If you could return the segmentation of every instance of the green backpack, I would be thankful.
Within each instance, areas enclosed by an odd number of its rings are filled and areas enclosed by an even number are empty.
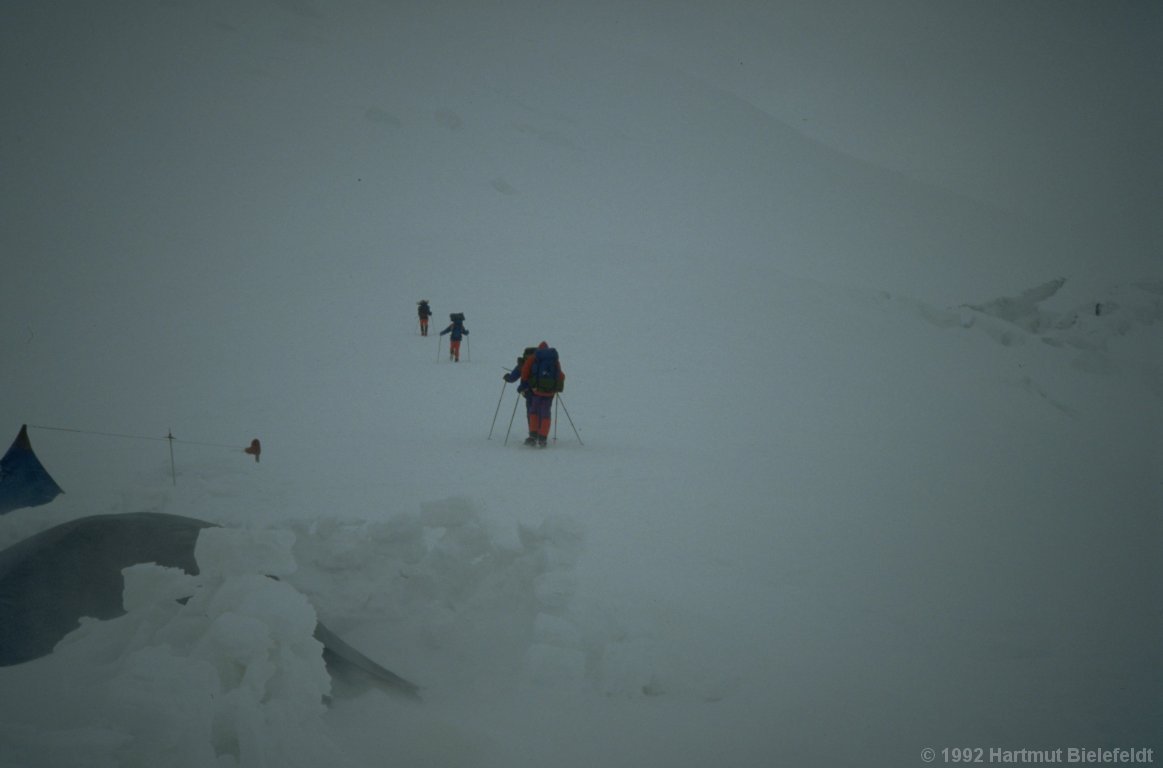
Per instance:
[[[532,389],[543,392],[562,392],[564,388],[564,382],[556,349],[552,348],[537,349],[534,355],[529,378],[529,383]]]

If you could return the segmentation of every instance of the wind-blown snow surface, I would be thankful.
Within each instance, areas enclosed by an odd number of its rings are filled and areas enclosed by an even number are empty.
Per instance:
[[[1141,242],[1114,254],[1064,249],[1060,233],[828,150],[727,92],[629,48],[601,42],[617,15],[556,27],[532,9],[352,3],[118,4],[117,8],[22,6],[3,27],[4,136],[1,424],[30,423],[34,448],[67,495],[0,519],[0,545],[77,515],[150,509],[195,516],[238,529],[199,576],[209,608],[196,614],[168,599],[190,582],[174,572],[134,571],[122,620],[85,625],[47,659],[0,671],[0,762],[22,765],[556,765],[900,765],[916,762],[923,747],[1159,746],[1160,695],[1161,307],[1157,243]],[[544,339],[559,348],[568,378],[564,401],[583,442],[560,413],[555,445],[543,452],[503,443],[515,397],[499,378],[523,347]],[[421,704],[336,682],[330,708],[319,705],[321,663],[309,638],[312,611],[364,652],[424,688]],[[437,331],[449,312],[465,311],[470,335],[457,365],[413,325],[417,299],[432,300]],[[43,429],[176,437],[173,479],[167,443]],[[240,452],[257,435],[265,445],[261,464]],[[254,578],[277,567],[283,582]]]

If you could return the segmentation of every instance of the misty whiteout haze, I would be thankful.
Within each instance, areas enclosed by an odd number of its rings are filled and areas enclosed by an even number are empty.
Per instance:
[[[1163,6],[1153,2],[432,2],[272,0],[8,3],[0,19],[0,441],[28,424],[33,449],[65,494],[0,516],[0,549],[74,518],[144,511],[183,515],[221,526],[197,547],[199,574],[142,563],[126,570],[121,618],[84,621],[46,656],[0,670],[0,766],[554,766],[901,766],[974,762],[1152,763],[1162,752],[1163,274],[1160,251]],[[568,380],[548,448],[525,448],[521,402],[500,376],[541,340],[557,349]],[[328,674],[311,631],[317,621],[419,689],[419,698]],[[454,364],[439,332],[458,311],[470,331]],[[418,300],[433,306],[432,335],[418,333]],[[259,437],[261,462],[242,452]]]

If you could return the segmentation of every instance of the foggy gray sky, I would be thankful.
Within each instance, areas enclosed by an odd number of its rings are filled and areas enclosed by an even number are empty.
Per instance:
[[[1163,4],[1148,1],[1064,2],[1059,0],[946,2],[903,0],[783,3],[744,0],[730,3],[586,3],[570,8],[551,5],[533,13],[551,35],[588,35],[599,25],[611,47],[634,48],[723,88],[812,137],[861,158],[1009,209],[1034,213],[1070,230],[1067,234],[1138,249],[1158,241],[1163,153],[1158,137],[1163,134]]]
[[[730,3],[598,0],[584,3],[387,3],[391,17],[416,18],[452,33],[553,46],[573,44],[635,54],[719,87],[827,145],[874,163],[1011,210],[1034,214],[1059,238],[1151,264],[1160,240],[1163,114],[1163,4],[1147,1],[1063,2],[1059,0],[946,2],[919,0],[788,2],[737,0]],[[161,133],[180,131],[200,116],[210,94],[195,90],[154,95],[168,107],[164,113],[109,114],[95,124],[93,94],[151,93],[151,83],[173,89],[194,49],[176,28],[172,40],[152,39],[149,47],[169,51],[167,72],[142,71],[135,82],[124,75],[128,61],[117,61],[118,42],[93,38],[84,15],[63,7],[25,4],[7,8],[0,35],[4,151],[19,159],[28,137],[48,135],[63,156],[74,153],[79,166],[95,162],[85,151],[95,134],[114,132],[128,120],[149,119]],[[325,7],[283,0],[266,6],[206,5],[207,21],[268,12],[289,37],[329,31]],[[130,3],[117,9],[119,36],[139,47],[134,17],[160,5]],[[182,142],[156,141],[156,152],[179,151]],[[73,112],[85,114],[86,122],[67,122]]]

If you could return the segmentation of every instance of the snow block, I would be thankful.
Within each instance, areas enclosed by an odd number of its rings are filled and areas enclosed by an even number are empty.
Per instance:
[[[459,497],[455,497],[437,501],[421,503],[420,519],[423,525],[430,527],[454,528],[465,525],[475,520],[479,517],[468,499]]]
[[[199,579],[178,568],[163,567],[154,563],[145,563],[128,567],[122,570],[124,585],[122,600],[123,608],[126,613],[162,603],[173,603],[192,595],[197,588]]]
[[[578,684],[585,680],[586,655],[580,650],[539,643],[530,646],[524,657],[524,677],[530,682],[537,684]]]
[[[279,577],[284,577],[294,573],[297,567],[292,551],[295,540],[294,534],[287,530],[240,530],[214,527],[205,529],[200,532],[195,548],[195,557],[201,570],[223,575],[256,574]]]
[[[573,578],[567,572],[557,571],[552,571],[542,574],[534,579],[534,593],[540,605],[546,610],[561,610],[566,608],[573,596],[575,589]]]
[[[603,650],[601,660],[600,688],[605,695],[632,697],[644,695],[652,695],[661,689],[655,669],[655,661],[658,651],[653,642],[640,638],[623,642],[609,643]]]
[[[535,642],[559,646],[576,648],[582,646],[580,633],[576,626],[571,622],[558,616],[543,612],[534,617],[534,634]]]

